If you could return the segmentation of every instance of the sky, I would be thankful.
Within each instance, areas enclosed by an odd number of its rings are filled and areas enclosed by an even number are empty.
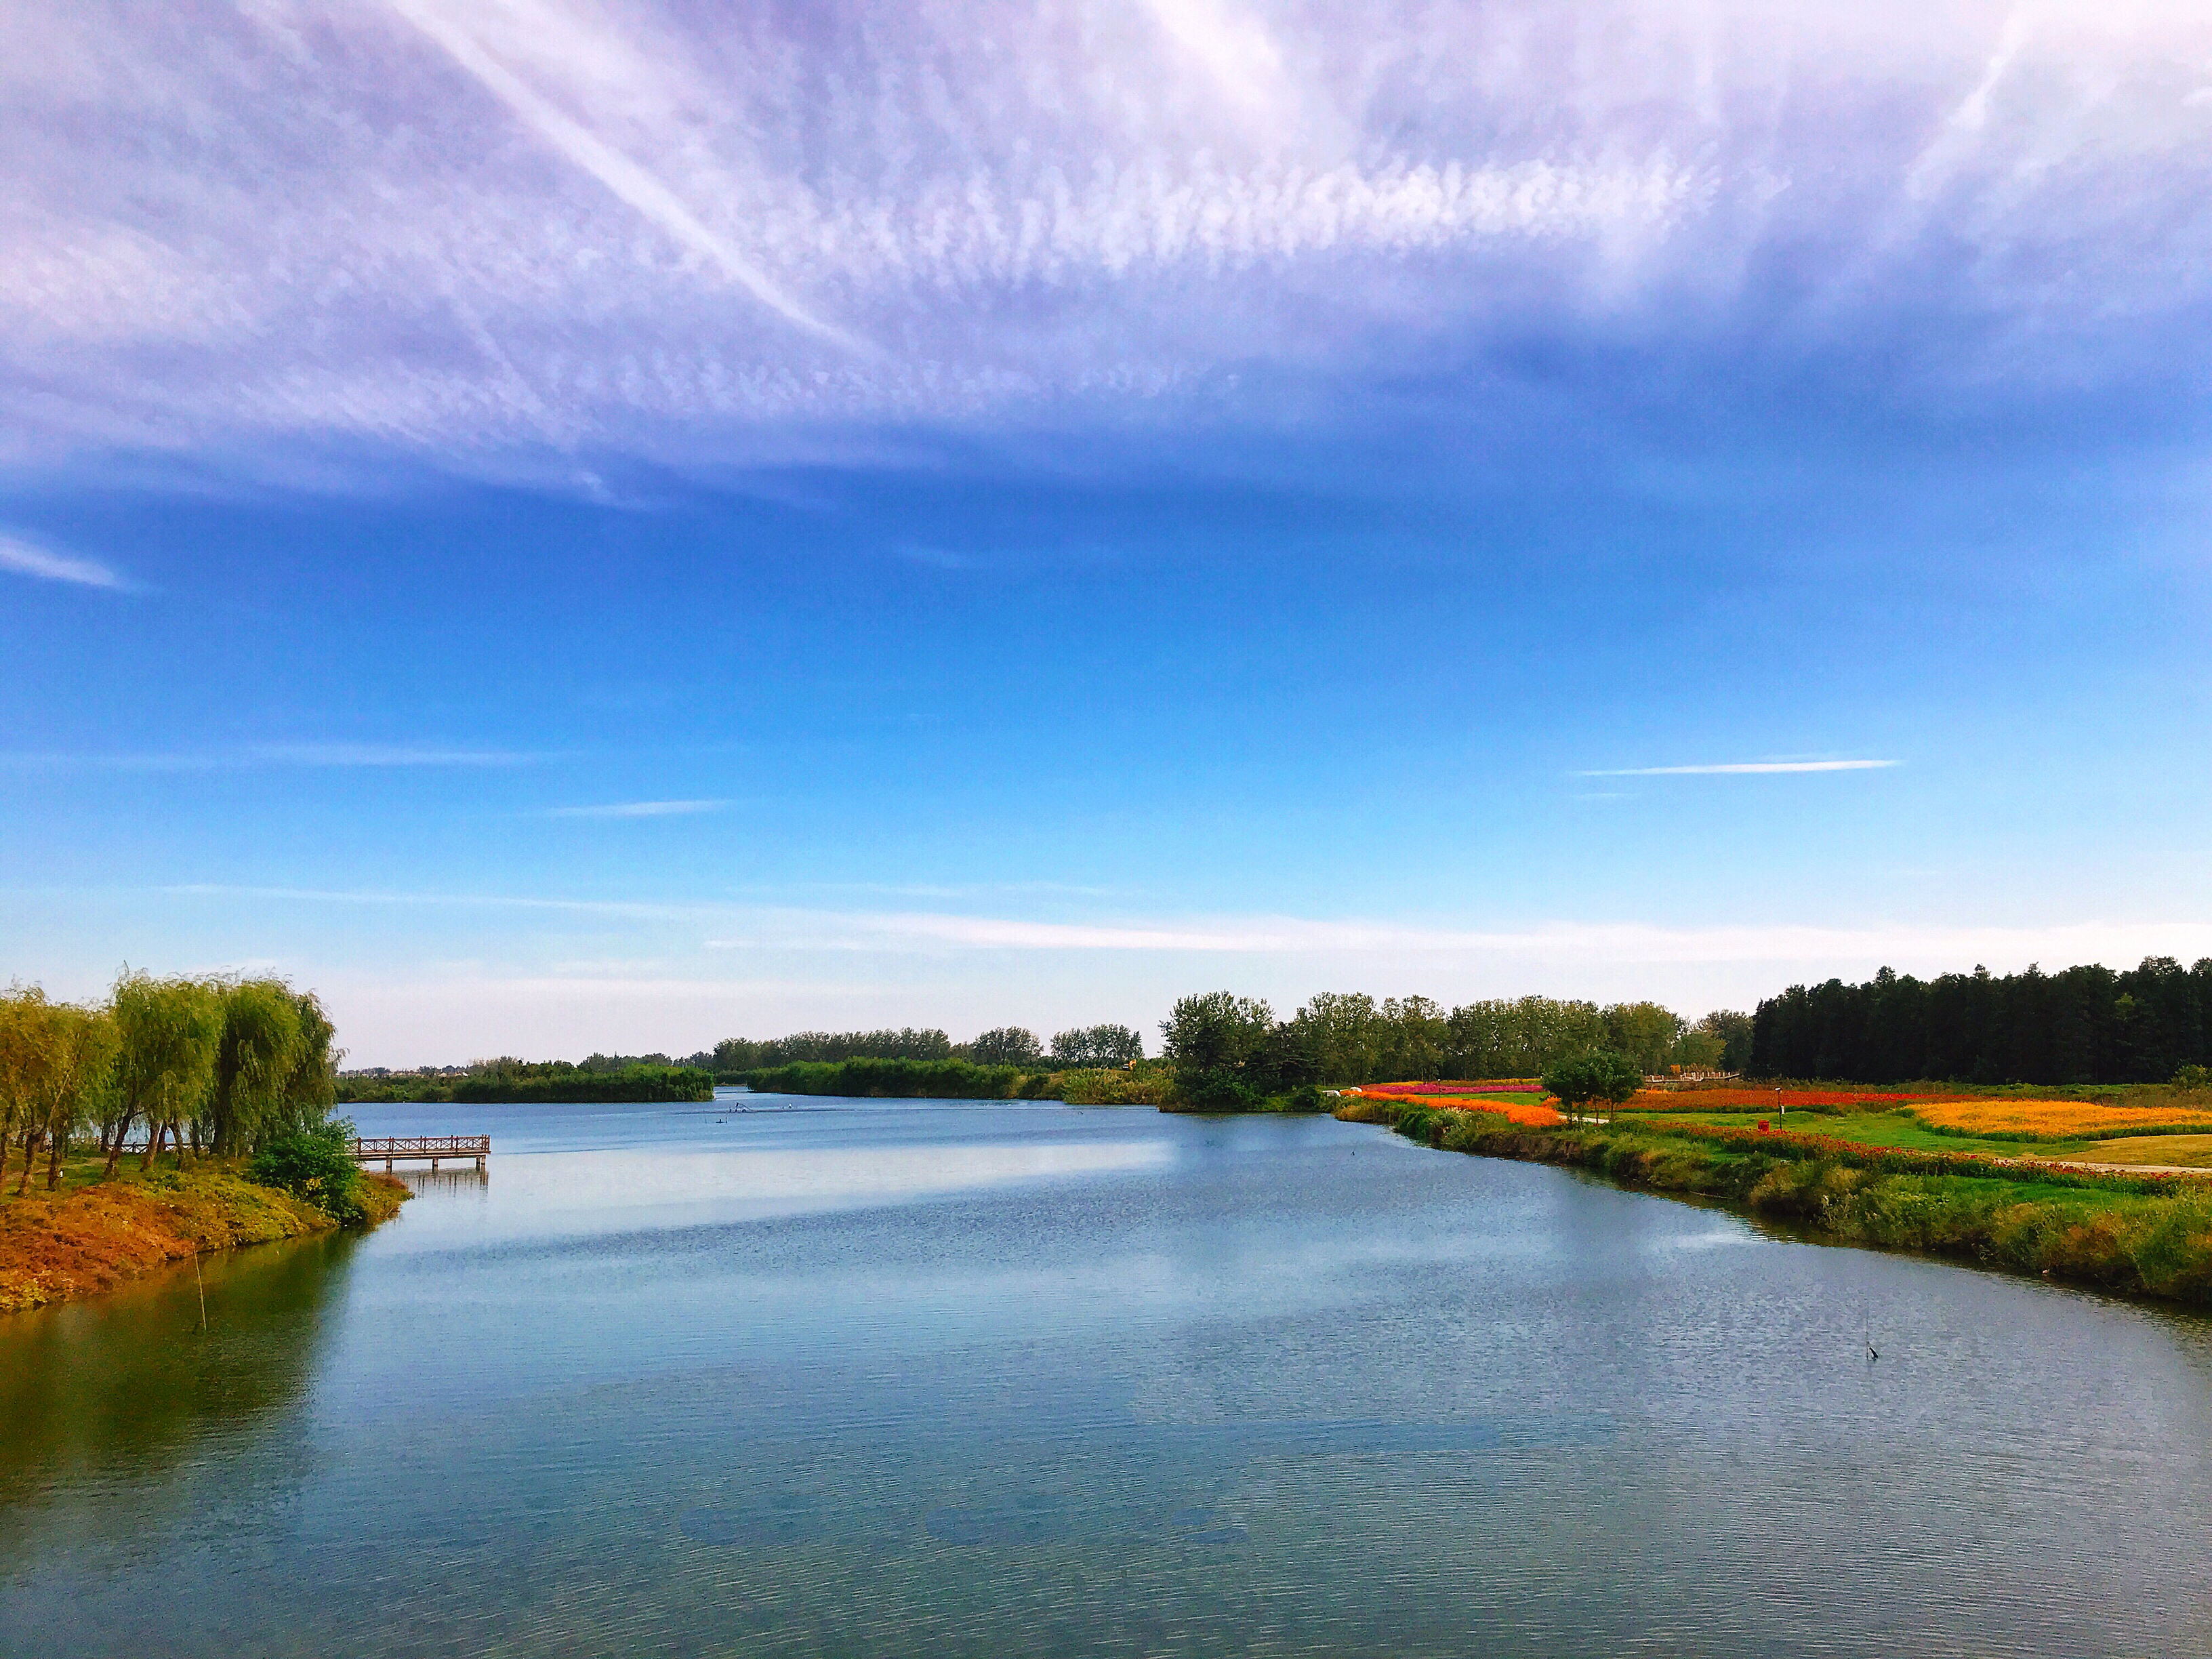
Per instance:
[[[705,4],[620,0],[87,0],[0,15],[0,973],[94,997],[119,972],[276,972],[322,994],[358,1066],[694,1048],[807,1027],[1156,1024],[1177,994],[1223,987],[1292,1008],[1315,992],[1659,999],[1693,1018],[1806,980],[2212,954],[2207,522],[2212,499],[2212,14],[2198,4],[1617,0],[1464,5],[1176,0]]]

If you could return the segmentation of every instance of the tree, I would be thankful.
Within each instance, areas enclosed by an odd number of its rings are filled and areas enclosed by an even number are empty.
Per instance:
[[[986,1030],[968,1045],[969,1057],[975,1065],[1035,1066],[1042,1057],[1042,1048],[1035,1034],[1025,1028],[1006,1027]]]
[[[1520,1078],[1537,1075],[1556,1059],[1606,1042],[1607,1032],[1604,1018],[1595,1004],[1531,995],[1511,1000],[1498,1000],[1468,1004],[1454,1010],[1448,1018],[1443,1068],[1448,1075],[1473,1078]]]
[[[1559,1060],[1544,1071],[1541,1080],[1546,1090],[1561,1102],[1570,1117],[1580,1117],[1592,1103],[1621,1103],[1632,1097],[1644,1082],[1644,1072],[1633,1059],[1616,1051],[1598,1048]]]
[[[1052,1037],[1051,1054],[1054,1064],[1065,1067],[1125,1066],[1144,1056],[1141,1036],[1128,1027],[1108,1023],[1058,1032]]]
[[[26,1160],[30,1160],[30,1127],[40,1112],[56,1060],[55,1048],[58,1030],[43,989],[14,984],[0,1000],[0,1181],[4,1181],[12,1139],[19,1123],[26,1126]]]
[[[1382,1018],[1372,998],[1364,994],[1316,994],[1299,1010],[1292,1023],[1301,1029],[1304,1046],[1315,1058],[1322,1083],[1357,1085],[1378,1080],[1384,1046]]]
[[[1708,1013],[1697,1023],[1694,1032],[1718,1048],[1710,1064],[1728,1071],[1741,1071],[1749,1061],[1752,1040],[1752,1016],[1737,1011],[1718,1010]]]
[[[61,1160],[71,1135],[82,1125],[94,1121],[112,1087],[118,1039],[114,1019],[106,1010],[56,1005],[48,1007],[50,1061],[38,1101],[36,1129],[49,1148],[46,1186],[50,1192],[58,1187]],[[26,1164],[18,1194],[27,1188],[32,1174],[32,1159],[27,1145]]]
[[[1644,1001],[1613,1005],[1603,1010],[1607,1037],[1605,1046],[1633,1060],[1647,1075],[1663,1069],[1686,1024],[1679,1016],[1659,1004]]]
[[[290,1067],[282,1086],[276,1115],[264,1125],[264,1137],[307,1133],[325,1122],[336,1101],[338,1064],[344,1053],[334,1048],[335,1030],[314,992],[291,993],[300,1030]]]
[[[112,1175],[131,1121],[140,1117],[147,1123],[148,1139],[141,1168],[150,1169],[167,1136],[179,1135],[184,1123],[201,1109],[213,1085],[224,1026],[222,1001],[216,988],[205,981],[186,978],[158,979],[128,973],[115,988],[113,1004],[119,1038],[118,1075],[124,1115],[106,1166]],[[185,1152],[179,1138],[176,1150],[180,1167]]]
[[[1374,1080],[1431,1079],[1438,1077],[1450,1030],[1446,1012],[1438,1004],[1421,995],[1385,999],[1379,1010],[1380,1070],[1383,1076]]]
[[[1227,991],[1185,996],[1175,1004],[1169,1019],[1162,1023],[1164,1056],[1175,1066],[1178,1077],[1240,1070],[1274,1024],[1272,1008],[1263,1000],[1240,998]]]
[[[274,980],[247,980],[221,988],[222,1025],[212,1087],[208,1094],[205,1115],[209,1144],[218,1157],[236,1157],[254,1150],[282,1117],[285,1089],[291,1079],[302,1036],[300,1006],[288,987]]]

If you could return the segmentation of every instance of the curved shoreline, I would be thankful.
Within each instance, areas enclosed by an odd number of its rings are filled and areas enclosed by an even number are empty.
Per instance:
[[[1933,1154],[1747,1130],[1527,1127],[1487,1113],[1362,1099],[1338,1109],[1340,1120],[1375,1123],[1437,1149],[1584,1170],[1631,1189],[1711,1200],[1747,1214],[1791,1222],[1832,1243],[1966,1259],[1978,1265],[2201,1308],[2212,1307],[2212,1189],[2197,1170],[2181,1178],[2132,1169],[2112,1172],[1971,1154]]]
[[[247,1181],[229,1168],[206,1164],[183,1170],[162,1170],[9,1198],[0,1211],[0,1315],[104,1293],[178,1261],[208,1252],[335,1231],[339,1224],[323,1211],[289,1194]],[[364,1172],[359,1194],[373,1225],[391,1218],[410,1194],[403,1183],[380,1173]]]

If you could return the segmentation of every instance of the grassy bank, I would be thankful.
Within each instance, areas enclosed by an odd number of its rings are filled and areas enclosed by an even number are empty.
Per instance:
[[[2212,1306],[2212,1182],[2103,1175],[2002,1164],[1981,1153],[1847,1145],[1823,1135],[1758,1132],[1754,1128],[1627,1117],[1601,1127],[1540,1127],[1514,1124],[1498,1115],[1371,1098],[1350,1101],[1336,1115],[1349,1121],[1385,1123],[1409,1138],[1444,1150],[1585,1169],[1632,1188],[1715,1198],[1757,1214],[1802,1225],[1837,1242],[1943,1255],[2127,1293]]]
[[[163,1168],[142,1174],[131,1163],[104,1180],[100,1159],[71,1160],[58,1191],[46,1192],[41,1177],[26,1194],[0,1196],[0,1313],[98,1293],[200,1253],[332,1231],[338,1224],[324,1210],[289,1193],[246,1180],[236,1168],[204,1161],[184,1170]],[[402,1183],[381,1175],[363,1175],[354,1192],[371,1223],[389,1218],[409,1194]]]

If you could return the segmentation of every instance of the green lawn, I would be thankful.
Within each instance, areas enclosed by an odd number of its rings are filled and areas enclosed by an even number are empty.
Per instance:
[[[1623,1127],[1646,1121],[1656,1128],[1676,1123],[1747,1129],[1763,1117],[1777,1129],[1836,1139],[1858,1145],[1937,1152],[1987,1152],[2010,1158],[2027,1155],[2048,1158],[2084,1157],[2093,1143],[2087,1141],[2026,1143],[1936,1133],[1905,1114],[1887,1111],[1825,1114],[1802,1110],[1786,1116],[1772,1113],[1719,1112],[1692,1113],[1623,1113],[1619,1117]]]

